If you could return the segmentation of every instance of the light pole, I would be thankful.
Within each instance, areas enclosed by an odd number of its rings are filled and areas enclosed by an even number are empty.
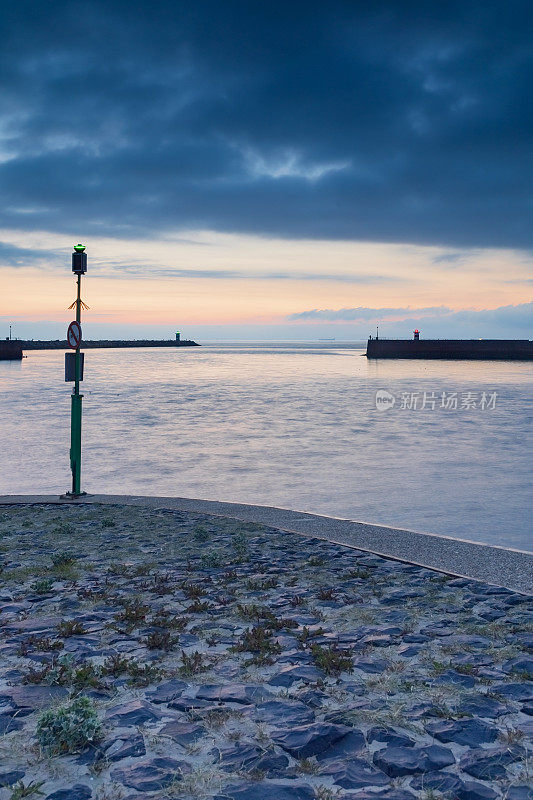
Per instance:
[[[81,299],[81,276],[87,272],[87,256],[84,245],[76,244],[72,256],[72,271],[77,277],[77,297],[71,308],[75,306],[76,312],[76,321],[70,324],[67,336],[67,340],[70,347],[75,350],[74,354],[66,353],[65,368],[65,381],[74,380],[74,386],[71,398],[71,434],[70,461],[72,476],[72,490],[66,494],[70,497],[78,497],[86,493],[81,491],[81,441],[82,419],[82,400],[83,396],[80,392],[80,382],[83,378],[83,364],[84,358],[80,350],[82,338],[81,331],[81,312],[82,306],[86,307]]]

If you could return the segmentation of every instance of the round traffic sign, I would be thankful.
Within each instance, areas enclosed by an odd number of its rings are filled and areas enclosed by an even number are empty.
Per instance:
[[[67,335],[67,343],[72,349],[76,349],[80,346],[81,342],[82,334],[80,322],[74,321],[69,324]]]

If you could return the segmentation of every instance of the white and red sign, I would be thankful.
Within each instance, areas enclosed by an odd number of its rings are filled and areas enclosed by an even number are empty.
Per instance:
[[[72,321],[69,326],[67,333],[67,343],[72,349],[76,349],[80,346],[82,337],[81,325],[76,321]]]

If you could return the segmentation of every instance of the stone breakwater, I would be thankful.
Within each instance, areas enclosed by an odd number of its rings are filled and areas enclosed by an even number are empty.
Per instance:
[[[205,514],[116,505],[36,506],[13,505],[0,508],[0,798],[43,797],[47,800],[211,798],[218,800],[403,800],[440,798],[530,800],[533,711],[531,600],[524,595],[464,578],[458,579],[326,541],[288,534],[273,528]],[[53,712],[85,696],[98,719],[98,730],[85,745],[52,749],[36,736],[47,708]]]

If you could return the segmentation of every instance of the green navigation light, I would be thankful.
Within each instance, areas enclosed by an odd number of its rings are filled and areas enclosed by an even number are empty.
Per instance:
[[[87,247],[81,244],[76,244],[78,245],[74,245],[74,250],[77,252],[81,253],[85,251],[86,248]]]

